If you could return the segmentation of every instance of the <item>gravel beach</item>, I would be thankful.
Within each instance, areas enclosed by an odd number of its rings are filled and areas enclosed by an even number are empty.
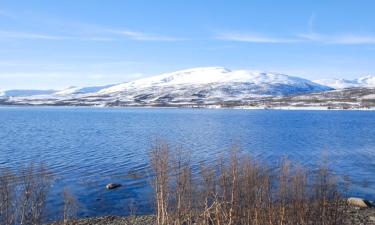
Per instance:
[[[109,216],[93,218],[85,218],[68,222],[69,225],[149,225],[156,224],[156,220],[155,216],[151,215],[147,215],[145,216],[127,217]],[[375,208],[368,208],[362,209],[355,207],[350,207],[348,210],[348,219],[346,224],[351,225],[375,225]],[[49,225],[63,225],[63,222],[56,222]]]
[[[149,225],[156,224],[156,220],[155,216],[150,215],[148,216],[124,217],[113,216],[109,216],[90,218],[85,218],[72,221],[68,222],[68,225]],[[61,222],[57,222],[50,224],[51,225],[62,225],[65,223]]]

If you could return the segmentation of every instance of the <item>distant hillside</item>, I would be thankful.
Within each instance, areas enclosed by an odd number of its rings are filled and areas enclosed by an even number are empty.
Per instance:
[[[232,70],[220,67],[203,67],[173,72],[114,85],[91,87],[72,87],[59,91],[35,91],[36,94],[14,96],[7,94],[0,99],[0,104],[7,105],[51,105],[58,106],[62,105],[83,106],[166,106],[189,107],[263,107],[267,108],[284,107],[316,107],[339,108],[362,108],[375,107],[374,103],[375,87],[372,87],[374,79],[370,76],[350,81],[337,79],[334,83],[319,81],[321,84],[297,77],[283,74],[243,70]],[[334,87],[339,88],[334,91]],[[342,88],[347,86],[351,88]]]
[[[53,90],[27,90],[19,89],[15,89],[13,90],[8,90],[0,92],[0,96],[3,97],[25,97],[39,95],[48,95],[53,93],[57,91]]]
[[[331,87],[335,89],[353,88],[360,87],[367,87],[369,88],[374,87],[375,89],[375,76],[367,76],[360,78],[351,80],[343,79],[329,79],[315,80],[314,82],[327,86]]]

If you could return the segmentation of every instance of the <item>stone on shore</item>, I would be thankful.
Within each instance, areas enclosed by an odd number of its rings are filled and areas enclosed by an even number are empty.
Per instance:
[[[354,206],[362,208],[368,208],[373,206],[371,202],[367,200],[361,198],[351,197],[352,198],[348,198],[347,202],[349,203],[347,204]]]

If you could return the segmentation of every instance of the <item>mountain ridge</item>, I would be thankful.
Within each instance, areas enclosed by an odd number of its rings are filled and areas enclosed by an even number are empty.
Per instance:
[[[70,87],[62,90],[47,94],[26,96],[4,96],[0,98],[0,104],[31,105],[48,105],[101,106],[165,106],[222,105],[226,106],[256,104],[256,105],[265,104],[273,105],[280,98],[286,101],[302,101],[298,98],[289,98],[297,95],[315,102],[318,95],[319,96],[326,101],[336,101],[333,99],[326,98],[324,93],[330,96],[338,96],[329,93],[336,90],[334,88],[302,78],[274,72],[266,72],[250,70],[232,70],[222,67],[198,67],[144,78],[118,84],[87,87]],[[346,80],[341,82],[349,83],[353,83],[351,88],[363,88],[368,97],[372,101],[372,91],[371,87],[373,76],[368,76],[352,82]],[[359,91],[355,92],[341,91],[338,88],[338,93],[341,92],[345,95],[355,94],[360,97]],[[367,84],[359,87],[353,85],[358,84],[356,83]],[[371,88],[366,91],[365,88]],[[317,95],[312,96],[315,92]],[[365,86],[369,83],[369,87]]]
[[[350,80],[348,79],[338,79],[334,78],[332,79],[328,79],[314,80],[314,82],[319,84],[331,87],[335,89],[353,88],[358,87],[375,87],[375,76],[369,75],[359,78]]]
[[[274,84],[274,83],[288,85],[306,84],[312,86],[316,86],[321,89],[325,89],[322,85],[320,86],[309,80],[302,78],[279,73],[258,71],[254,70],[232,70],[222,67],[197,67],[168,73],[164,73],[159,75],[139,79],[123,83],[88,87],[80,87],[72,86],[62,90],[57,90],[52,93],[49,89],[48,94],[58,95],[59,96],[77,94],[92,94],[96,92],[99,94],[105,94],[123,91],[124,89],[135,88],[157,87],[172,85],[196,85],[213,83],[252,83],[257,85]],[[7,95],[10,97],[19,97],[15,95]],[[20,97],[25,97],[27,95],[23,95]],[[12,91],[11,89],[4,92]],[[29,96],[37,95],[36,93]],[[43,92],[43,90],[39,90],[38,91]]]
[[[295,85],[299,83],[305,83],[312,86],[317,85],[310,81],[302,78],[276,73],[271,73],[247,70],[232,70],[222,67],[199,67],[190,69],[176,71],[171,73],[167,73],[120,84],[105,90],[101,90],[99,93],[105,94],[122,91],[131,88],[144,88],[153,86],[154,87],[159,86],[157,87],[172,85],[182,85],[186,84],[197,85],[215,83],[243,83],[247,82],[259,85],[264,84],[270,84],[274,83]]]

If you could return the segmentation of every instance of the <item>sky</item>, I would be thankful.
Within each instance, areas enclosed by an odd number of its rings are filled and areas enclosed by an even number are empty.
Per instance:
[[[375,0],[282,0],[239,0],[235,1],[219,0],[191,0],[187,1],[165,0],[154,1],[150,0],[61,0],[57,1],[39,0],[0,0],[0,89],[61,89],[71,86],[86,86],[118,83],[167,72],[196,67],[219,66],[231,69],[245,69],[284,73],[309,79],[336,78],[352,79],[375,73]]]

